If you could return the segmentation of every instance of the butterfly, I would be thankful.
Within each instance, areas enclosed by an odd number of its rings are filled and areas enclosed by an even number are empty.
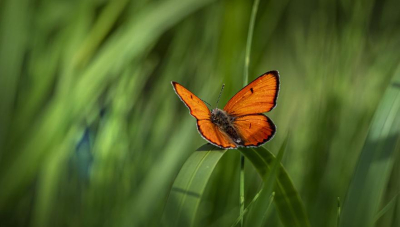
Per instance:
[[[211,112],[203,101],[187,89],[178,83],[173,81],[171,82],[175,92],[181,100],[188,108],[191,114],[197,121],[197,129],[201,136],[210,143],[224,149],[234,149],[240,147],[257,147],[263,145],[273,137],[276,132],[276,127],[270,118],[261,113],[271,111],[276,105],[280,84],[278,71],[269,71],[260,76],[243,88],[230,99],[223,109],[214,108]]]

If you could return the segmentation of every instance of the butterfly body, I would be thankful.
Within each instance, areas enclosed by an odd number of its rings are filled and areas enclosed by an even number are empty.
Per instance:
[[[270,111],[275,107],[279,89],[279,75],[278,71],[270,71],[260,76],[242,89],[230,99],[223,109],[214,108],[211,112],[203,101],[183,86],[176,82],[172,82],[173,87],[177,95],[189,109],[191,115],[197,119],[197,128],[201,136],[213,145],[226,149],[232,149],[240,147],[258,147],[270,140],[274,135],[276,131],[276,127],[272,121],[262,113]]]
[[[239,146],[242,145],[243,140],[235,128],[234,123],[235,117],[230,115],[226,112],[223,110],[216,108],[211,112],[211,116],[210,118],[211,122],[215,124],[219,129],[221,131],[227,134],[232,140],[235,144]]]

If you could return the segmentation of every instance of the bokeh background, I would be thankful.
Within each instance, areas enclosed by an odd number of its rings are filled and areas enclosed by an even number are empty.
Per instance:
[[[187,158],[205,142],[197,132],[194,120],[172,89],[170,80],[177,81],[214,106],[221,87],[225,83],[219,106],[224,105],[243,85],[245,47],[252,5],[252,1],[236,0],[82,0],[2,0],[0,4],[0,226],[127,226],[158,226],[172,183]],[[289,145],[282,161],[302,199],[312,226],[337,226],[337,198],[345,199],[374,115],[392,78],[400,72],[400,3],[395,0],[317,1],[261,0],[255,24],[249,76],[250,81],[268,70],[280,70],[281,86],[277,107],[267,115],[277,124],[277,135],[265,147],[275,154],[290,131]],[[239,213],[239,151],[229,150],[217,165],[203,196],[197,219],[197,226],[231,226]],[[392,156],[393,167],[379,207],[391,201],[395,203],[373,225],[394,227],[399,225],[400,201],[392,199],[399,193],[399,145]],[[245,168],[246,201],[250,201],[260,188],[261,179],[249,162]],[[268,214],[268,226],[282,226],[273,207]]]

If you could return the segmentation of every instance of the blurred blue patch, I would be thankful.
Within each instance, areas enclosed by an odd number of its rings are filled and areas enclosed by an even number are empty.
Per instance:
[[[80,181],[82,181],[86,182],[89,180],[90,176],[90,171],[93,161],[93,156],[91,151],[92,147],[92,133],[88,126],[86,128],[83,135],[81,139],[78,143],[76,147],[75,153],[71,159],[71,167],[75,167],[75,171],[73,169],[72,172],[73,172],[77,171],[77,176]]]

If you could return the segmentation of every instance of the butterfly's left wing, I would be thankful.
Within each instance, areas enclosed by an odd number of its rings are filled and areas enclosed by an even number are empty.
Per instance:
[[[209,120],[198,120],[197,122],[198,130],[202,137],[212,144],[224,149],[229,149],[236,148],[236,145],[228,135],[220,130],[218,127]]]
[[[179,97],[190,110],[190,114],[197,119],[197,127],[199,132],[204,139],[213,144],[224,149],[237,147],[235,146],[237,145],[233,143],[231,139],[214,124],[210,120],[211,113],[208,108],[203,101],[183,86],[176,82],[172,82],[173,87],[176,93]]]
[[[190,114],[198,120],[210,119],[211,114],[210,111],[203,101],[187,89],[178,83],[173,81],[171,83],[175,91],[178,96],[187,107],[189,108]]]
[[[236,116],[253,114],[257,114],[267,112],[273,109],[276,105],[276,100],[278,95],[279,87],[279,71],[271,71],[266,73],[265,73],[257,78],[238,92],[238,93],[231,98],[224,108],[224,109],[229,115]]]
[[[244,140],[242,145],[246,147],[256,147],[260,146],[270,140],[274,135],[276,131],[276,127],[272,121],[266,116],[262,114],[255,114],[251,115],[246,115],[237,117],[233,123],[234,126],[243,139]]]

